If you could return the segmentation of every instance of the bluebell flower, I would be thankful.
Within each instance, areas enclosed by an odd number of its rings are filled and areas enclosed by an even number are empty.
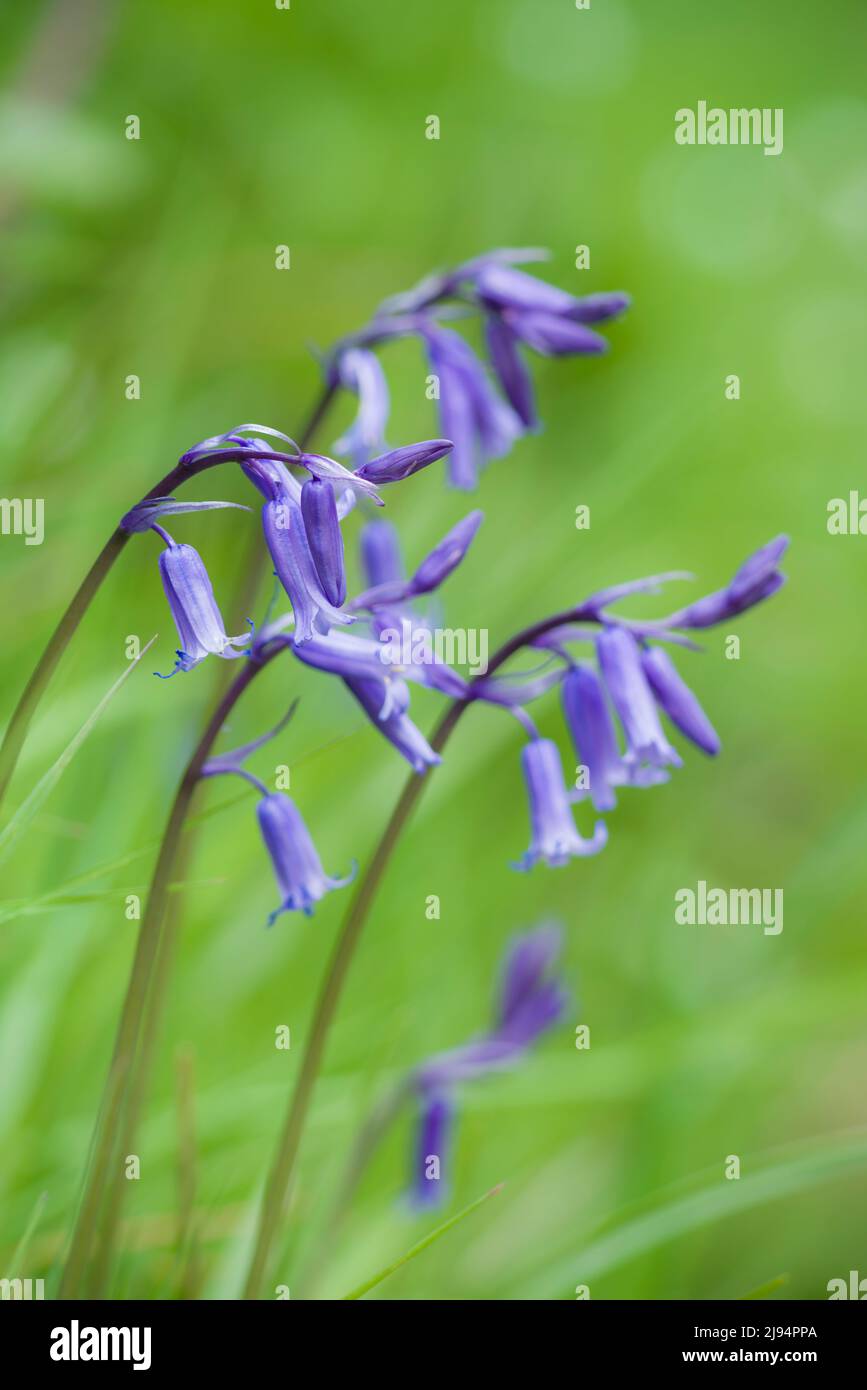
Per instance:
[[[559,751],[552,740],[534,737],[524,746],[521,757],[522,767],[527,788],[532,835],[529,849],[514,867],[527,872],[541,859],[550,867],[563,867],[573,856],[582,857],[598,853],[607,843],[607,831],[603,822],[597,822],[590,840],[582,839],[575,826],[569,796],[565,783]]]
[[[275,570],[291,602],[295,621],[295,639],[298,644],[309,641],[315,633],[334,624],[345,625],[355,621],[352,616],[336,606],[325,593],[310,547],[301,507],[286,493],[280,493],[265,503],[263,509],[263,530]]]
[[[491,459],[503,456],[522,433],[538,428],[531,376],[522,352],[526,347],[546,356],[599,354],[607,349],[607,341],[588,326],[614,318],[629,306],[629,296],[619,292],[576,297],[514,267],[518,264],[545,259],[547,253],[536,248],[501,248],[479,255],[448,270],[429,275],[414,289],[385,299],[366,327],[338,343],[326,361],[326,378],[330,385],[340,384],[359,395],[357,419],[335,447],[351,454],[358,468],[367,468],[372,439],[383,439],[388,413],[388,398],[384,379],[370,350],[399,338],[416,337],[423,343],[439,387],[437,396],[442,430],[455,446],[449,462],[449,479],[454,486],[468,491],[476,486],[480,469]],[[487,368],[464,339],[443,321],[475,313],[483,320],[490,367],[502,397],[489,379]]]
[[[165,543],[165,549],[160,553],[159,566],[163,586],[177,630],[180,643],[173,673],[190,670],[209,654],[228,659],[243,655],[241,648],[250,641],[250,633],[228,637],[205,565],[197,551],[190,545],[177,543],[160,526],[152,524],[152,528],[158,532]]]
[[[672,615],[667,621],[671,627],[699,629],[715,625],[731,619],[776,593],[786,580],[777,567],[790,543],[786,535],[780,535],[762,547],[746,560],[726,587],[701,599]]]
[[[564,715],[580,762],[587,770],[589,786],[572,792],[570,800],[577,801],[589,795],[597,812],[611,811],[616,805],[615,788],[624,785],[650,786],[668,777],[664,770],[628,764],[621,753],[616,731],[603,685],[594,669],[583,663],[571,668],[564,678],[561,689]]]
[[[431,368],[438,381],[440,422],[443,433],[454,445],[449,461],[450,480],[455,487],[469,491],[476,487],[480,470],[489,460],[503,456],[523,430],[521,421],[512,408],[496,392],[488,380],[483,364],[465,341],[453,330],[430,324],[423,333]]]
[[[274,729],[259,738],[229,752],[214,756],[206,762],[201,772],[203,778],[225,775],[238,775],[252,784],[261,795],[257,805],[257,818],[281,894],[281,904],[268,916],[269,927],[283,912],[298,911],[311,916],[315,904],[331,891],[345,886],[353,880],[358,866],[354,864],[349,874],[341,878],[326,874],[301,813],[290,797],[282,792],[270,792],[266,786],[242,765],[249,756],[280,733],[294,713],[297,702],[293,702],[287,714]]]
[[[603,629],[596,642],[597,657],[605,684],[623,728],[627,743],[625,761],[630,765],[649,764],[654,767],[681,766],[682,760],[666,739],[659,718],[655,701],[642,665],[641,650],[635,637],[623,627],[612,626]]]
[[[516,937],[507,952],[499,988],[494,1022],[490,1030],[477,1040],[429,1059],[414,1071],[411,1082],[420,1102],[419,1124],[414,1149],[412,1175],[412,1196],[416,1205],[429,1207],[443,1201],[448,1185],[448,1144],[456,1110],[455,1091],[462,1082],[507,1069],[521,1061],[535,1042],[562,1017],[569,997],[560,982],[550,973],[561,949],[561,932],[555,925],[546,925]]]
[[[299,911],[311,916],[315,904],[328,892],[346,886],[355,876],[356,866],[343,878],[329,876],[324,871],[313,841],[298,809],[289,796],[281,792],[263,794],[257,805],[257,815],[262,835],[271,860],[282,898],[280,905],[267,918],[270,927],[282,912]]]

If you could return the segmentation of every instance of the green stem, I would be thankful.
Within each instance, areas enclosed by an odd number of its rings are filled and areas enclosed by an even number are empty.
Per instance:
[[[175,874],[182,832],[202,766],[228,714],[254,675],[279,652],[278,646],[249,661],[242,672],[221,696],[213,716],[181,780],[157,860],[110,1067],[95,1126],[89,1170],[67,1265],[60,1288],[60,1297],[72,1297],[83,1280],[102,1212],[103,1218],[90,1287],[96,1297],[103,1288],[109,1273],[125,1192],[121,1155],[132,1151],[151,1071],[180,919],[179,903],[167,915],[165,910],[168,885]],[[305,447],[324,418],[336,394],[336,386],[325,385],[301,433],[299,443]],[[178,481],[171,473],[147,496],[165,495]],[[249,571],[260,562],[261,542],[258,538]],[[250,588],[250,604],[255,594],[256,580]]]
[[[175,892],[166,902],[164,923],[159,938],[151,985],[147,997],[137,1054],[129,1079],[117,1150],[120,1159],[115,1161],[106,1180],[106,1190],[102,1203],[103,1217],[87,1297],[100,1299],[110,1274],[115,1238],[121,1216],[126,1183],[122,1157],[132,1152],[152,1068],[163,1004],[165,1000],[184,895]],[[189,832],[182,840],[175,861],[174,872],[182,882],[186,879],[192,849]]]
[[[218,704],[184,772],[173,803],[156,862],[111,1059],[97,1116],[91,1148],[91,1159],[58,1297],[76,1298],[89,1259],[107,1181],[114,1173],[112,1163],[119,1163],[118,1144],[124,1112],[124,1092],[138,1042],[163,924],[168,890],[175,871],[184,823],[188,814],[203,765],[232,708],[254,677],[280,648],[263,652],[257,660],[250,658]]]

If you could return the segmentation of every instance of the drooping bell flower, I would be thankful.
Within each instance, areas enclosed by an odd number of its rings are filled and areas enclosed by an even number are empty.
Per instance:
[[[241,648],[251,641],[249,633],[228,637],[205,565],[197,551],[190,545],[177,543],[159,525],[151,525],[165,542],[165,549],[160,553],[159,566],[163,586],[177,630],[180,643],[172,675],[179,671],[189,671],[208,655],[214,655],[227,659],[243,655]]]
[[[268,926],[272,925],[280,914],[287,911],[299,911],[311,916],[314,906],[327,892],[346,886],[355,877],[356,867],[346,876],[337,879],[325,873],[312,839],[300,812],[289,796],[282,792],[264,794],[257,804],[257,815],[263,838],[271,860],[282,897],[281,905],[269,915]]]
[[[531,841],[529,849],[513,867],[528,872],[540,859],[550,867],[563,867],[573,856],[584,857],[598,853],[607,843],[607,831],[603,822],[597,822],[590,840],[583,839],[576,829],[563,773],[559,751],[552,740],[534,737],[522,749],[521,760],[528,796],[531,827]]]
[[[615,787],[626,785],[650,786],[668,777],[664,770],[627,764],[621,754],[615,728],[602,683],[592,666],[582,664],[571,667],[562,683],[562,702],[564,714],[578,758],[587,771],[589,787],[575,790],[569,795],[572,801],[582,800],[588,793],[596,810],[600,812],[612,810],[616,804]]]
[[[624,628],[611,626],[604,629],[596,640],[596,650],[603,679],[625,733],[627,742],[625,759],[628,764],[648,763],[654,767],[681,766],[682,760],[666,739],[659,718],[655,701],[642,665],[640,648],[634,636]]]
[[[270,792],[260,779],[246,769],[243,765],[249,756],[280,733],[295,713],[296,701],[276,727],[260,737],[229,752],[215,755],[204,764],[200,775],[204,778],[226,775],[240,776],[254,786],[260,794],[257,810],[257,818],[281,894],[281,903],[267,918],[270,927],[282,912],[299,911],[311,916],[315,904],[327,893],[351,882],[357,870],[357,864],[344,878],[336,878],[325,873],[308,829],[295,803],[283,792]]]
[[[452,486],[471,491],[477,485],[479,470],[487,461],[504,455],[525,428],[511,407],[499,397],[488,381],[484,367],[467,343],[453,330],[432,324],[424,334],[432,371],[439,383],[439,412],[443,435],[454,443],[449,463]]]
[[[345,625],[354,621],[351,615],[338,608],[325,593],[309,544],[301,508],[285,492],[266,502],[263,508],[263,530],[276,572],[291,602],[295,619],[295,643],[306,643],[316,632],[335,624]]]

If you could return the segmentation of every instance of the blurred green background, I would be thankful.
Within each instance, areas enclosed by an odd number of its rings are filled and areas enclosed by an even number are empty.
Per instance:
[[[483,0],[411,7],[394,0],[295,0],[287,13],[270,3],[70,2],[6,8],[0,140],[3,341],[0,350],[5,496],[45,497],[45,545],[2,537],[4,719],[78,581],[122,512],[196,440],[250,419],[297,431],[319,388],[314,349],[363,323],[381,298],[493,245],[551,247],[549,279],[576,293],[627,288],[635,298],[603,361],[534,362],[545,429],[488,469],[478,496],[487,518],[469,559],[443,592],[448,623],[490,629],[492,642],[604,584],[676,567],[696,572],[695,595],[724,583],[747,553],[782,529],[793,537],[783,594],[739,622],[741,660],[724,659],[722,630],[679,663],[722,733],[723,755],[713,763],[693,749],[667,788],[622,795],[603,855],[558,871],[512,872],[528,838],[517,726],[493,710],[469,712],[433,778],[380,894],[333,1032],[274,1275],[302,1296],[352,1139],[374,1099],[419,1058],[462,1041],[487,1024],[502,946],[515,931],[549,916],[563,920],[574,1011],[520,1070],[464,1089],[449,1213],[502,1180],[506,1190],[381,1288],[384,1299],[568,1298],[585,1281],[594,1298],[736,1298],[785,1273],[776,1297],[825,1298],[827,1280],[867,1266],[864,1135],[865,993],[865,654],[851,600],[863,583],[865,539],[827,535],[826,503],[860,485],[867,406],[867,121],[862,64],[867,15],[859,2],[639,0]],[[174,786],[222,675],[215,662],[164,685],[175,642],[149,537],[129,545],[52,683],[12,787],[17,805],[124,668],[127,636],[160,639],[100,721],[3,873],[0,1047],[0,1273],[53,1276],[70,1221],[135,939],[125,896],[144,891]],[[178,1055],[193,1059],[199,1297],[237,1296],[250,1228],[315,995],[348,895],[333,894],[313,917],[262,926],[277,897],[247,794],[226,782],[204,787],[176,962],[112,1296],[177,1297]],[[331,872],[367,862],[406,772],[335,682],[286,660],[274,664],[235,713],[223,747],[257,736],[298,695],[297,718],[255,767],[290,762],[293,790]],[[337,1296],[404,1251],[436,1218],[412,1218],[402,1203],[411,1135],[408,1115],[383,1144],[313,1293]],[[698,102],[785,108],[785,153],[675,146],[674,111]],[[703,878],[713,885],[785,889],[785,931],[675,925],[673,893]],[[247,618],[237,599],[256,516],[229,512],[179,519],[173,532],[202,550],[231,632]],[[435,466],[387,495],[412,563],[468,508]],[[394,445],[437,433],[416,345],[387,348]],[[227,470],[204,477],[186,495],[254,501],[243,479]],[[555,696],[538,706],[542,726],[570,756]],[[44,1192],[25,1270],[5,1268]],[[316,442],[327,450],[352,414],[344,398]],[[413,710],[429,729],[441,702],[421,691]],[[741,1156],[741,1185],[722,1178],[729,1154]],[[591,1050],[575,1051],[575,1024],[590,1024]],[[291,246],[292,270],[274,270],[277,244]],[[290,1025],[292,1050],[274,1049],[276,1025]],[[591,506],[591,530],[575,531],[577,504]],[[125,400],[124,378],[141,376],[141,400]],[[123,138],[127,115],[140,116],[141,140]],[[440,116],[441,140],[423,138],[427,115]],[[724,398],[728,374],[741,376],[741,400]],[[576,245],[590,245],[591,269],[575,269]],[[428,922],[424,899],[436,893],[443,916]]]

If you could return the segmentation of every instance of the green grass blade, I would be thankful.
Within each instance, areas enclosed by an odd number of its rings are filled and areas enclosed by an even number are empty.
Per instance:
[[[456,1214],[442,1223],[413,1246],[402,1256],[351,1292],[344,1296],[343,1301],[359,1299],[429,1247],[491,1198],[502,1191],[504,1184],[501,1183],[471,1203]]]
[[[534,1282],[529,1297],[550,1298],[563,1297],[568,1289],[623,1265],[672,1240],[720,1220],[802,1192],[867,1166],[867,1131],[861,1130],[835,1136],[778,1162],[772,1162],[731,1182],[718,1175],[712,1184],[665,1201],[601,1233],[567,1259],[561,1259]]]
[[[30,1245],[48,1198],[48,1192],[42,1192],[37,1199],[26,1227],[16,1248],[9,1267],[13,1273],[13,1277],[24,1277],[23,1272]]]
[[[110,702],[156,640],[156,634],[141,651],[138,657],[128,663],[127,667],[111,687],[61,754],[39,781],[17,810],[0,835],[0,863],[4,862],[15,844],[28,827]]]
[[[789,1274],[781,1274],[757,1287],[746,1294],[742,1296],[743,1301],[758,1300],[765,1298],[778,1289],[784,1286],[789,1280]]]

